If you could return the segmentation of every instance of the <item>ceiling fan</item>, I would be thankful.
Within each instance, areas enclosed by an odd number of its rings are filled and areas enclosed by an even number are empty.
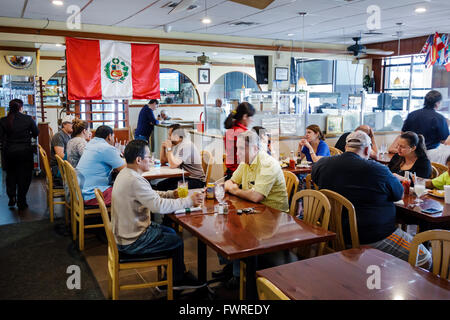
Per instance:
[[[211,64],[210,58],[208,56],[207,57],[203,51],[202,54],[203,55],[197,56],[197,64],[203,65],[210,64]]]
[[[361,37],[352,37],[353,41],[356,43],[346,48],[348,53],[352,53],[353,56],[358,57],[359,57],[364,54],[381,55],[391,55],[395,52],[393,51],[387,51],[379,49],[368,49],[363,45],[358,42],[361,41]]]

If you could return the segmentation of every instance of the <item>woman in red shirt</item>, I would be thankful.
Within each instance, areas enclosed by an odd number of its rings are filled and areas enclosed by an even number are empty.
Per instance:
[[[233,173],[237,168],[239,164],[237,161],[237,148],[236,146],[237,136],[241,133],[248,130],[247,126],[248,127],[250,123],[250,119],[255,113],[255,109],[250,103],[246,102],[241,102],[236,109],[231,112],[225,121],[224,125],[226,130],[224,138],[224,143],[226,158],[226,165],[227,169],[226,174],[226,180],[230,179]]]

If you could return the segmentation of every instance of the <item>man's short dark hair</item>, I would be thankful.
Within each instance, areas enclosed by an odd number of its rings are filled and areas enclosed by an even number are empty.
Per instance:
[[[448,156],[446,160],[446,166],[450,161],[450,156]]]
[[[128,164],[133,164],[137,158],[138,157],[142,157],[140,158],[144,159],[146,152],[146,147],[148,147],[148,145],[146,141],[142,140],[132,140],[127,144],[125,149],[124,151],[124,155],[125,159]]]
[[[431,109],[435,108],[437,102],[438,102],[442,100],[442,96],[440,92],[436,90],[430,90],[426,95],[424,99],[424,108],[427,109]]]
[[[176,132],[176,134],[180,137],[184,138],[185,137],[185,133],[183,128],[181,128],[181,125],[177,123],[176,123],[169,126],[169,129],[172,129],[172,133]]]
[[[149,102],[149,104],[157,104],[158,106],[159,103],[157,99],[151,99]]]
[[[103,126],[98,127],[95,132],[95,137],[106,139],[109,135],[114,133],[113,129],[110,127],[105,125],[101,125]]]

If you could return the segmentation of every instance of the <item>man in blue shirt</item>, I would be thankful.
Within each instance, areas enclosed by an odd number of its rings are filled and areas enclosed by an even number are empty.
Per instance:
[[[153,99],[140,110],[137,126],[135,130],[135,139],[148,141],[153,131],[155,124],[159,124],[159,119],[156,119],[153,111],[157,108],[159,103],[157,99]]]
[[[312,180],[322,189],[328,189],[336,192],[347,198],[355,207],[360,245],[367,245],[388,253],[408,262],[409,246],[412,240],[413,236],[396,227],[396,209],[393,202],[402,199],[403,193],[402,185],[386,166],[374,161],[368,160],[371,149],[371,140],[367,134],[362,131],[355,131],[348,135],[344,154],[338,156],[321,158],[312,168]],[[418,265],[426,266],[431,260],[431,255],[422,244],[419,249],[419,258]],[[348,215],[343,214],[342,221],[345,242],[350,243]]]
[[[99,188],[103,193],[105,200],[105,204],[109,205],[111,202],[112,187],[110,179],[110,175],[113,170],[119,171],[124,168],[126,164],[123,158],[121,158],[119,151],[113,146],[114,142],[114,133],[111,127],[102,125],[95,131],[95,137],[87,144],[76,168],[79,183],[85,205],[98,205],[94,191],[95,188]]]
[[[427,149],[428,150],[434,149],[438,147],[440,143],[444,143],[449,135],[448,125],[445,117],[435,111],[439,108],[443,96],[437,90],[433,90],[428,92],[424,100],[424,108],[411,112],[405,121],[402,128],[402,132],[411,131],[424,136]]]

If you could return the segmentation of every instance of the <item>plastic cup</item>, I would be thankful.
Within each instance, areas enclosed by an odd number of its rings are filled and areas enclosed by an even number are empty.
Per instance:
[[[188,195],[188,183],[186,182],[180,181],[178,183],[178,187],[177,189],[178,193],[178,197],[181,198],[186,198]]]
[[[444,199],[446,204],[450,204],[450,185],[445,185],[444,188]]]

